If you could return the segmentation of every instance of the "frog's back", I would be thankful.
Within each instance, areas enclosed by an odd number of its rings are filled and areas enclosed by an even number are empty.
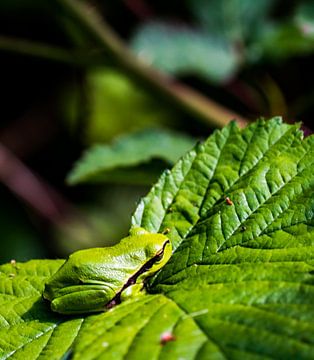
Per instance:
[[[82,284],[83,283],[99,282],[106,283],[114,290],[118,290],[134,273],[138,267],[134,262],[130,261],[132,255],[123,252],[115,247],[95,248],[78,251],[70,256],[65,266],[69,268],[72,273],[71,276],[78,276]]]
[[[61,278],[64,283],[68,278],[69,283],[82,284],[104,283],[114,291],[119,291],[128,280],[133,276],[152,258],[163,248],[165,236],[161,234],[152,234],[145,232],[126,237],[117,244],[111,247],[95,248],[87,249],[78,251],[72,254],[65,263],[55,275]]]

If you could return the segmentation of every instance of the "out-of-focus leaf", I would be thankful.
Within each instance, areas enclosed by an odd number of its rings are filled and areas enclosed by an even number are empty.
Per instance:
[[[225,41],[221,36],[213,36],[209,33],[199,30],[181,26],[176,26],[165,23],[152,22],[144,25],[136,32],[132,40],[132,47],[139,56],[156,67],[164,71],[180,75],[189,74],[193,73],[204,77],[216,82],[220,82],[225,81],[233,76],[239,65],[239,59],[235,48],[230,43]]]
[[[308,1],[306,2],[301,2],[297,8],[294,17],[295,23],[302,29],[304,34],[310,36],[314,37],[314,5],[313,1]]]
[[[314,33],[308,32],[306,30],[306,26],[302,27],[301,24],[296,24],[292,22],[285,22],[287,23],[269,24],[264,26],[261,30],[259,37],[255,43],[253,43],[249,50],[249,56],[251,56],[251,60],[258,60],[261,58],[272,60],[282,60],[294,56],[310,54],[314,51]]]
[[[255,62],[261,59],[264,60],[266,59],[272,61],[282,61],[290,57],[306,55],[310,54],[314,52],[314,9],[313,2],[301,2],[294,10],[293,14],[286,19],[280,21],[268,20],[263,22],[262,26],[259,26],[258,31],[256,31],[254,40],[248,48],[248,60]]]
[[[165,71],[176,74],[196,74],[217,83],[226,81],[232,77],[245,62],[246,55],[246,48],[251,42],[255,43],[255,37],[267,23],[269,16],[277,1],[267,0],[262,0],[258,2],[253,2],[249,0],[224,0],[220,1],[210,0],[191,0],[187,3],[198,22],[196,27],[184,27],[174,23],[156,22],[149,22],[141,26],[135,34],[131,42],[133,49],[148,62]]]
[[[115,181],[128,183],[141,182],[150,173],[137,165],[148,163],[151,159],[159,159],[164,161],[169,164],[173,164],[177,159],[195,144],[196,140],[179,133],[159,129],[150,129],[120,137],[110,145],[97,145],[88,150],[82,158],[78,161],[68,177],[68,183],[74,184],[91,181]],[[153,173],[154,178],[157,173]],[[148,178],[151,181],[153,177]]]
[[[231,41],[242,42],[246,39],[250,38],[254,32],[259,26],[263,26],[265,19],[269,16],[270,12],[277,2],[276,0],[262,0],[254,2],[250,0],[222,0],[218,1],[214,0],[187,0],[190,8],[204,29],[210,34],[214,34],[217,36],[221,36]]]
[[[86,82],[87,105],[84,104],[85,110],[87,109],[85,120],[85,124],[84,137],[87,144],[107,141],[120,134],[145,128],[158,125],[171,126],[178,120],[170,109],[161,107],[158,101],[152,96],[132,82],[128,77],[116,71],[101,68],[99,69],[91,70],[87,73]]]

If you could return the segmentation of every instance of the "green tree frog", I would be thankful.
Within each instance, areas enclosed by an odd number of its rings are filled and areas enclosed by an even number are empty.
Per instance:
[[[152,234],[141,228],[133,228],[128,236],[112,247],[94,248],[74,252],[54,275],[48,281],[45,286],[43,297],[51,302],[51,309],[56,312],[66,314],[74,314],[103,311],[112,307],[124,300],[140,293],[144,288],[144,281],[165,265],[171,256],[172,248],[170,241],[165,234]]]

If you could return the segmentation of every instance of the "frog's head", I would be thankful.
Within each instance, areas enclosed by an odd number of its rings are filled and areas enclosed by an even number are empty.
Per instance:
[[[141,228],[137,228],[130,231],[131,236],[138,236],[138,243],[144,250],[147,261],[140,270],[140,274],[138,277],[139,280],[150,276],[154,274],[166,264],[170,258],[172,253],[172,246],[170,241],[168,237],[164,234],[153,234],[147,232]]]

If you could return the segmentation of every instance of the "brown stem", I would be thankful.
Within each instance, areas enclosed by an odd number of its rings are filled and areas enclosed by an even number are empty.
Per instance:
[[[44,59],[71,65],[72,66],[84,67],[93,64],[100,64],[101,55],[97,52],[99,51],[89,50],[89,54],[86,54],[86,51],[69,50],[64,48],[24,39],[5,36],[0,36],[0,51],[10,53],[29,56],[34,57],[38,57]]]
[[[52,222],[57,223],[65,212],[71,207],[58,193],[26,167],[13,153],[1,144],[0,145],[0,181],[4,183],[9,189],[26,203],[29,205],[43,217]]]

